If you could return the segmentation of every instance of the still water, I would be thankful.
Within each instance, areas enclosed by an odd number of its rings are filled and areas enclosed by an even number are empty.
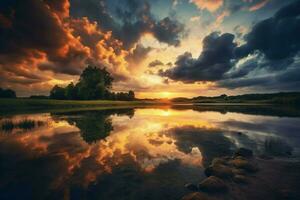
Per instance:
[[[300,158],[300,114],[293,109],[242,107],[194,107],[182,106],[180,107],[143,108],[132,108],[108,110],[99,110],[60,112],[48,112],[36,114],[0,114],[0,199],[105,199],[111,200],[118,199],[149,200],[165,199],[179,199],[188,192],[183,186],[187,183],[196,183],[204,178],[203,170],[215,157],[229,155],[238,147],[244,147],[252,149],[257,155],[264,154],[292,159]]]

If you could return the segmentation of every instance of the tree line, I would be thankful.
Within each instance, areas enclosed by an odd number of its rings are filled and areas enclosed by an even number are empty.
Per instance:
[[[109,72],[104,68],[100,68],[93,66],[88,66],[82,73],[79,80],[77,84],[71,83],[65,87],[61,87],[56,85],[51,89],[49,98],[53,99],[64,100],[118,100],[131,101],[135,99],[135,95],[133,91],[116,93],[111,91],[113,80],[113,78]]]
[[[0,98],[16,98],[16,92],[10,89],[6,89],[0,88]]]

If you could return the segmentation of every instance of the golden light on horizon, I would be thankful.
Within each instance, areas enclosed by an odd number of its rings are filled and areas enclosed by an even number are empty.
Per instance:
[[[163,98],[169,98],[173,95],[169,92],[161,92],[160,97]]]

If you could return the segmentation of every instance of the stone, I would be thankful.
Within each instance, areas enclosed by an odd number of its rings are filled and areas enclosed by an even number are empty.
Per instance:
[[[212,193],[218,193],[227,191],[228,188],[225,182],[221,179],[215,176],[210,176],[201,182],[198,187],[201,191]]]
[[[197,185],[190,183],[189,183],[185,185],[185,189],[186,188],[189,190],[193,191],[197,191],[198,189]]]
[[[220,178],[227,179],[232,178],[234,174],[233,173],[231,168],[225,165],[218,163],[217,164],[213,164],[207,168],[206,168],[204,172],[206,176],[216,176]]]
[[[232,169],[233,174],[236,175],[246,175],[247,174],[245,170],[241,169],[233,168],[235,169]]]
[[[248,158],[254,157],[253,156],[253,154],[252,150],[244,148],[240,148],[235,152],[235,156],[242,156]]]
[[[214,158],[212,162],[212,165],[216,165],[220,164],[225,165],[227,164],[227,160],[222,158]]]
[[[195,192],[184,196],[182,199],[183,200],[211,200],[211,198],[210,198],[206,195],[202,193],[198,192]]]
[[[248,183],[249,182],[246,176],[242,175],[235,175],[233,179],[234,182],[239,183]]]
[[[264,154],[262,154],[258,156],[260,159],[267,160],[272,160],[273,158],[274,157]]]
[[[248,161],[248,160],[237,158],[234,159],[228,162],[233,166],[237,168],[242,169],[243,169],[248,172],[254,172],[258,171],[258,167],[254,164]]]

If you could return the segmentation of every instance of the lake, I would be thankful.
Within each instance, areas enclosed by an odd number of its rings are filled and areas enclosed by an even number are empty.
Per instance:
[[[197,183],[205,178],[203,171],[215,157],[230,155],[239,147],[245,147],[253,150],[256,155],[265,155],[288,159],[298,159],[300,155],[300,115],[296,108],[287,108],[251,106],[183,106],[177,106],[150,108],[130,108],[107,110],[63,111],[27,114],[1,113],[0,121],[0,199],[109,199],[158,200],[179,199],[189,191],[183,186],[187,183]]]

